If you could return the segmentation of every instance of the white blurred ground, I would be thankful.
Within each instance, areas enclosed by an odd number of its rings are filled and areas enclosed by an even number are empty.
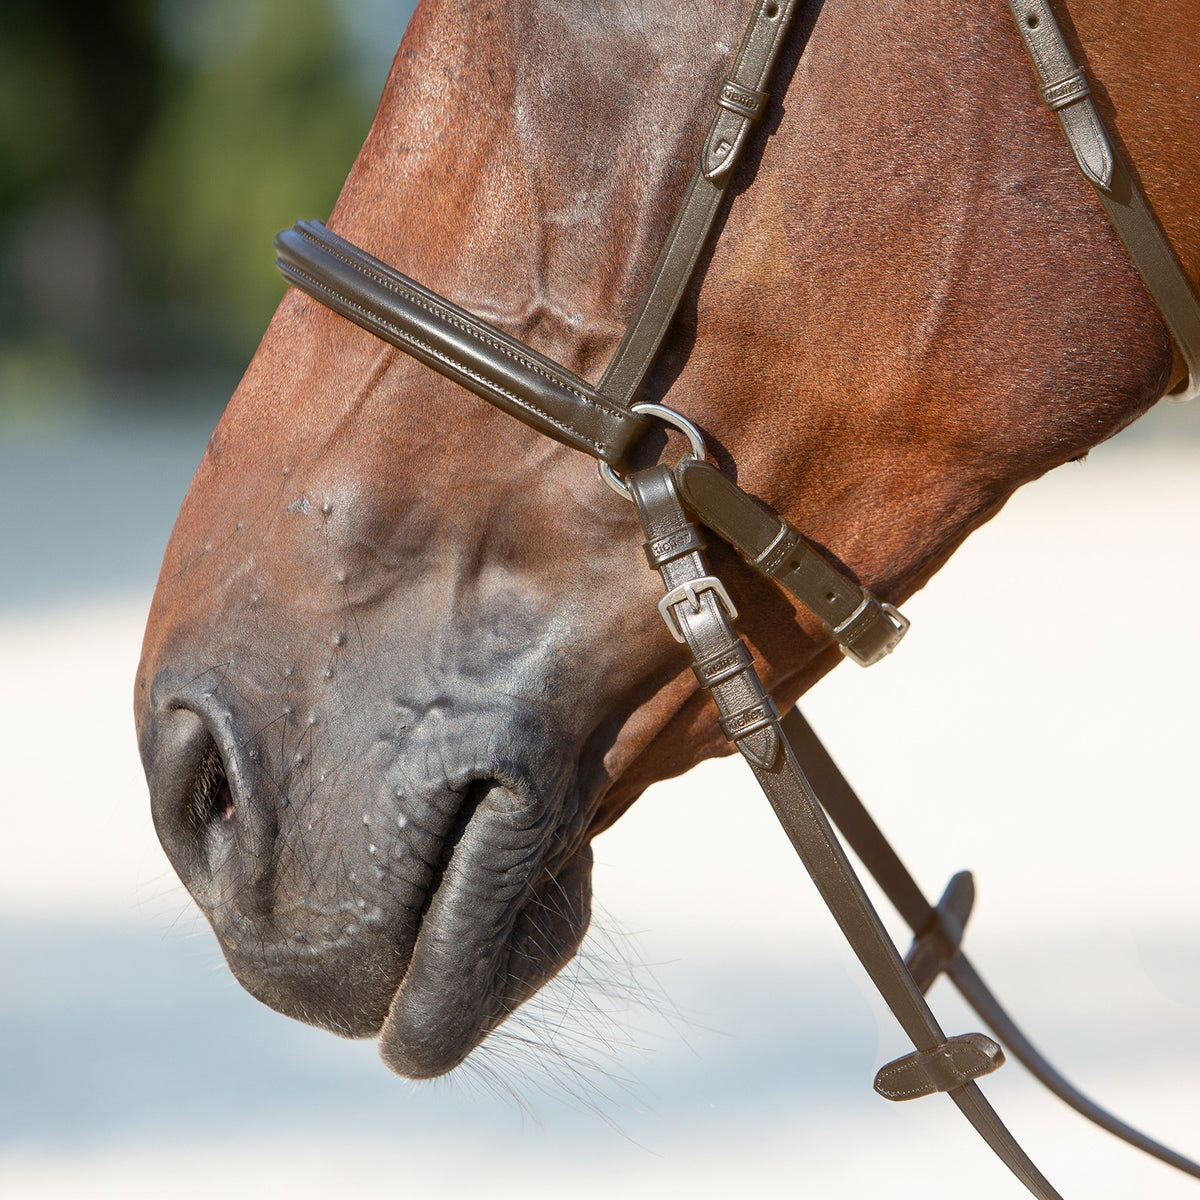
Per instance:
[[[619,934],[598,939],[583,969],[557,988],[574,1017],[546,1017],[541,1038],[562,1046],[593,1024],[605,1063],[585,1104],[538,1090],[567,1071],[550,1056],[525,1069],[528,1114],[469,1079],[416,1088],[387,1076],[369,1044],[346,1044],[271,1014],[238,990],[154,842],[130,719],[131,683],[151,580],[139,577],[99,602],[46,600],[0,607],[4,812],[0,854],[0,1197],[25,1198],[486,1195],[495,1200],[564,1190],[577,1197],[851,1196],[1013,1198],[1025,1195],[945,1100],[890,1106],[869,1090],[875,1067],[904,1050],[740,765],[728,760],[651,791],[597,847],[596,893],[612,927],[636,931],[631,952]],[[1200,586],[1200,442],[1136,438],[1026,488],[906,609],[915,626],[899,654],[868,673],[844,665],[809,697],[806,710],[930,894],[962,866],[975,870],[980,899],[966,941],[974,960],[1038,1043],[1084,1088],[1148,1131],[1200,1156],[1200,1111],[1192,1084],[1200,1065],[1200,818],[1194,765],[1199,653],[1193,603]],[[1196,1197],[1200,1188],[1074,1118],[1013,1063],[984,1088],[1064,1197]],[[633,1006],[620,1033],[628,971],[608,961],[615,952],[644,958],[634,973],[653,1011]],[[953,1033],[979,1027],[941,984],[933,1004]]]

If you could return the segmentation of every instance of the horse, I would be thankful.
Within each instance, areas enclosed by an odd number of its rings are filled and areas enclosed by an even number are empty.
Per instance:
[[[527,429],[295,289],[288,291],[209,443],[166,549],[136,678],[135,711],[156,828],[173,865],[212,925],[232,972],[253,995],[281,1012],[349,1037],[376,1037],[386,1066],[413,1079],[446,1073],[572,957],[589,923],[591,844],[651,784],[728,750],[681,646],[664,633],[633,507],[601,484],[585,455]],[[798,527],[826,561],[890,605],[903,603],[1021,486],[1121,431],[1186,373],[1161,316],[1040,97],[1009,8],[995,0],[814,1],[803,5],[777,63],[775,91],[733,174],[732,193],[640,395],[698,426],[719,469]],[[600,378],[651,274],[709,127],[711,96],[729,71],[744,13],[730,0],[585,7],[540,0],[422,0],[395,57],[375,120],[328,223],[336,233],[587,381]],[[1110,0],[1074,0],[1058,17],[1102,117],[1193,285],[1200,279],[1200,102],[1188,74],[1200,48],[1188,4],[1162,0],[1136,14]],[[766,687],[788,705],[842,660],[826,626],[717,544],[710,557],[742,607],[741,629]]]

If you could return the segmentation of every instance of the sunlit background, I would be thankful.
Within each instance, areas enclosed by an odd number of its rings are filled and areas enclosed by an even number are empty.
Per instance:
[[[369,1043],[345,1043],[272,1014],[239,990],[155,843],[133,737],[130,697],[142,626],[170,525],[209,432],[281,293],[269,238],[298,217],[327,214],[363,137],[409,9],[383,0],[128,0],[106,6],[9,0],[0,10],[0,737],[4,786],[0,843],[0,1196],[26,1198],[399,1195],[754,1196],[1016,1197],[1023,1194],[945,1100],[890,1106],[869,1091],[875,1068],[905,1050],[739,764],[725,761],[653,790],[596,846],[600,928],[575,966],[470,1068],[420,1088],[388,1076]],[[915,627],[896,658],[866,673],[845,665],[815,691],[806,707],[930,894],[964,865],[976,869],[980,898],[967,941],[976,963],[1048,1053],[1098,1099],[1182,1148],[1200,1154],[1200,1118],[1190,1084],[1200,1066],[1200,821],[1194,752],[1200,643],[1191,626],[1200,577],[1200,413],[1167,404],[1113,443],[1026,490],[907,608]],[[1198,1187],[1092,1131],[1010,1064],[985,1089],[1064,1196],[1196,1196]],[[951,1032],[980,1027],[942,983],[932,997]]]

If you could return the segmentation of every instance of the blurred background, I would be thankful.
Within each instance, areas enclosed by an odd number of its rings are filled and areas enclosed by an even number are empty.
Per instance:
[[[235,378],[279,298],[280,286],[265,269],[272,234],[302,214],[328,212],[367,129],[384,76],[413,5],[391,0],[119,0],[103,5],[9,0],[0,11],[0,261],[4,269],[0,386],[6,417],[35,421],[48,396],[83,407],[112,403],[126,379],[202,372]],[[162,405],[138,386],[132,399]]]
[[[467,1070],[420,1088],[388,1076],[370,1044],[342,1042],[274,1015],[241,992],[155,843],[134,742],[130,694],[143,624],[165,540],[207,437],[281,294],[269,239],[299,217],[327,214],[362,140],[410,8],[384,0],[116,0],[104,6],[10,0],[0,8],[0,550],[0,739],[4,788],[0,842],[0,1196],[16,1198],[406,1194],[517,1196],[564,1186],[579,1196],[857,1195],[1015,1197],[1024,1194],[946,1102],[888,1106],[869,1091],[875,1068],[905,1051],[740,765],[726,760],[654,789],[597,846],[597,927],[576,964]],[[1200,575],[1200,412],[1163,404],[1129,432],[1024,491],[906,608],[915,626],[901,653],[868,673],[842,666],[805,705],[929,894],[965,865],[976,870],[980,899],[967,942],[977,964],[1052,1058],[1103,1103],[1197,1155],[1200,1133],[1190,1081],[1200,1063],[1200,823],[1194,753],[1199,646],[1189,624]],[[1018,1065],[1006,1067],[986,1091],[1064,1195],[1193,1197],[1198,1186],[1125,1150],[1042,1095]],[[953,1033],[979,1027],[941,984],[934,1004]]]

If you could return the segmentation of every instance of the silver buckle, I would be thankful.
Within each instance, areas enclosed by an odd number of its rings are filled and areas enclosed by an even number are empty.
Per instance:
[[[687,642],[673,608],[685,600],[689,603],[694,614],[700,613],[700,601],[698,593],[708,591],[714,593],[731,621],[737,618],[737,609],[720,579],[714,576],[706,575],[680,584],[668,591],[658,603],[659,612],[676,641],[682,643]]]
[[[650,402],[643,402],[632,405],[630,411],[635,414],[655,416],[685,435],[688,441],[690,457],[703,461],[706,457],[706,449],[702,435],[695,425],[680,414],[665,406]],[[609,487],[627,500],[632,500],[632,496],[627,485],[605,461],[599,461],[597,465],[600,476]]]
[[[880,661],[894,650],[910,628],[911,622],[893,604],[877,601],[868,593],[864,593],[864,602],[840,628],[850,623],[867,607],[873,603],[878,604],[879,610],[894,630],[894,634],[870,658],[857,653],[849,646],[839,641],[839,647],[843,655],[849,658],[860,666],[868,667]]]
[[[911,621],[894,605],[886,602],[881,602],[881,610],[896,630],[895,637],[889,641],[886,652],[890,653],[899,643],[907,632],[911,625]]]

